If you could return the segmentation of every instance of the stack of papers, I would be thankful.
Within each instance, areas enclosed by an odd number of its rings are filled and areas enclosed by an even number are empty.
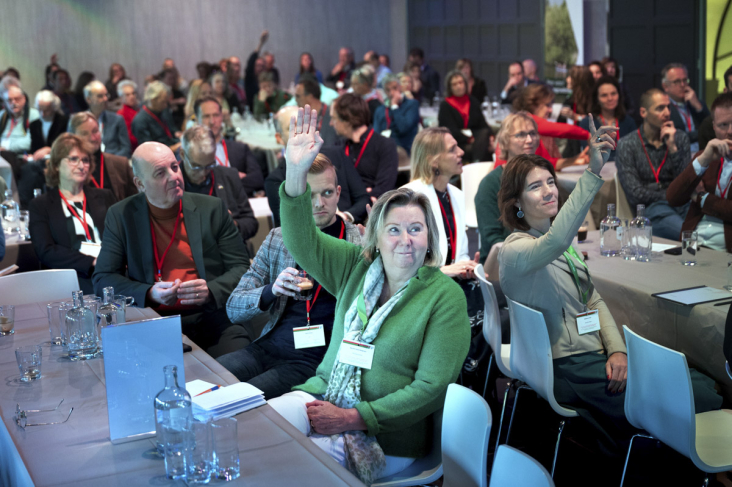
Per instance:
[[[186,389],[192,397],[193,409],[193,414],[196,419],[204,420],[208,417],[215,421],[222,418],[234,416],[240,413],[266,404],[262,391],[247,383],[239,383],[224,387],[208,392],[211,388],[216,388],[218,385],[199,380],[186,383]]]

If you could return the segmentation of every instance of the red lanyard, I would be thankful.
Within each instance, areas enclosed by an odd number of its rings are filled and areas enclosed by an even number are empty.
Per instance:
[[[448,202],[453,210],[452,215],[453,222],[451,226],[448,220],[446,211],[438,194],[438,200],[444,220],[447,224],[449,231],[448,238],[450,243],[451,249],[451,263],[455,263],[456,253],[456,224],[454,210],[452,207],[449,197],[448,189],[446,187],[446,194],[448,198]]]
[[[169,138],[172,138],[172,135],[167,125],[162,122],[161,119],[150,110],[149,111],[148,107],[143,105],[143,110],[145,110],[164,130],[166,134]]]
[[[645,154],[650,167],[657,183],[660,184],[659,179],[659,175],[662,168],[666,161],[668,153],[668,146],[663,159],[660,165],[656,171],[653,166],[650,158],[645,148],[645,144],[642,137],[640,131],[640,127],[637,131],[643,150]]]
[[[386,125],[386,129],[389,129],[391,121],[390,117],[389,116],[389,108],[385,108]]]
[[[103,188],[104,178],[104,158],[103,153],[101,153],[100,158],[100,181],[98,184],[94,176],[91,176],[91,180],[93,184],[94,184],[96,188]]]
[[[228,154],[227,146],[226,145],[225,140],[222,139],[222,144],[225,156],[225,160],[223,163],[217,156],[216,159],[217,163],[222,166],[229,167],[230,165]]]
[[[161,259],[159,258],[158,253],[155,232],[152,220],[152,217],[150,223],[153,246],[154,256],[157,269],[157,278],[158,282],[162,282],[162,269],[164,261],[174,241],[182,213],[182,199],[179,202],[179,210],[170,242],[166,248]]]
[[[307,300],[306,302],[307,322],[307,326],[310,326],[310,312],[316,301],[323,286],[319,284],[313,296],[312,300]],[[338,238],[343,239],[345,231],[345,225],[343,221],[341,221],[341,229],[340,234]]]
[[[72,216],[76,218],[81,222],[86,235],[87,241],[92,243],[92,240],[89,228],[86,222],[86,205],[87,201],[84,193],[83,206],[83,219],[79,216],[74,206],[70,204],[63,194],[59,188],[59,193],[62,199],[66,205]]]
[[[720,181],[724,163],[724,158],[720,158],[720,167],[717,180],[717,186],[720,192],[721,198],[725,199],[729,188],[732,181],[732,177],[729,179],[724,189],[721,188]]]
[[[683,113],[680,109],[678,111],[684,116],[688,130],[688,132],[692,132],[692,126],[691,117],[689,113],[688,112],[688,108],[684,107],[685,108]],[[678,105],[677,108],[678,109]]]
[[[619,137],[619,131],[618,120],[616,119],[614,124],[616,129],[616,141],[618,141]],[[606,122],[603,116],[601,115],[599,115],[602,125],[606,125]]]
[[[354,167],[356,167],[357,168],[360,163],[361,159],[368,144],[375,130],[371,129],[361,149],[357,159],[355,162]],[[346,156],[350,156],[349,144],[346,144],[345,152]]]
[[[319,116],[318,127],[318,131],[320,131],[321,130],[324,116],[327,105],[326,106],[323,102]]]
[[[209,196],[212,196],[215,184],[215,176],[212,170],[211,175],[211,187],[209,192]]]

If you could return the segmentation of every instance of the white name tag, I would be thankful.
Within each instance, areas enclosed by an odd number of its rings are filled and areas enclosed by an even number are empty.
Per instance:
[[[367,369],[371,369],[375,346],[366,343],[344,339],[341,344],[339,352],[339,361],[346,364]]]
[[[297,328],[293,328],[294,343],[295,349],[299,349],[316,347],[325,346],[324,325],[319,325],[309,326]]]
[[[599,310],[594,310],[583,313],[578,314],[576,318],[578,330],[579,335],[581,335],[601,330],[599,318]]]
[[[469,138],[473,136],[472,131],[471,129],[462,129],[461,132],[464,135]]]
[[[81,244],[80,253],[97,258],[100,252],[101,248],[101,244],[88,242],[82,242]]]
[[[391,129],[386,129],[381,132],[381,134],[383,137],[390,138],[392,132]]]

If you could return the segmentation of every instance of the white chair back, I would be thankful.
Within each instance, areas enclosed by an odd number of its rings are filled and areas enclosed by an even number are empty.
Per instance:
[[[490,408],[485,400],[477,393],[463,386],[456,384],[449,384],[447,392],[444,409],[442,431],[442,459],[444,479],[443,487],[487,487],[487,462],[488,448],[492,419]]]
[[[485,272],[490,276],[492,280],[500,282],[500,278],[498,256],[504,242],[499,242],[492,245],[488,255],[486,258],[484,265]]]
[[[500,313],[495,292],[493,285],[485,278],[484,269],[479,263],[475,268],[474,272],[479,282],[485,305],[484,310],[483,333],[485,339],[493,351],[496,363],[502,374],[508,377],[512,377],[509,363],[504,363],[501,355],[502,339],[502,334],[500,317]]]
[[[694,402],[690,376],[686,359],[683,354],[659,345],[639,336],[624,325],[623,328],[627,347],[628,373],[625,396],[625,413],[628,420],[634,427],[645,430],[653,436],[683,455],[692,458],[692,451],[696,454],[696,423]]]
[[[574,417],[579,415],[573,410],[559,406],[554,397],[553,366],[549,336],[543,314],[508,298],[509,311],[511,326],[511,342],[510,365],[514,377],[527,383],[536,393],[549,402],[553,410],[564,417]]]
[[[616,217],[623,219],[633,219],[633,213],[622,186],[618,177],[617,171],[614,176],[616,199]],[[606,215],[601,215],[603,219]]]
[[[66,299],[70,299],[72,291],[78,291],[80,288],[76,271],[72,269],[56,269],[18,273],[0,277],[0,301],[4,304],[20,305],[41,302],[48,302]]]
[[[553,487],[554,483],[550,475],[544,467],[533,458],[518,450],[507,445],[500,445],[497,450],[493,464],[490,481],[490,487],[503,487],[507,486],[516,487]]]
[[[463,172],[461,176],[461,186],[465,199],[465,222],[468,227],[473,228],[478,228],[477,219],[474,199],[480,183],[483,179],[494,167],[495,162],[478,162],[469,164],[463,166]]]

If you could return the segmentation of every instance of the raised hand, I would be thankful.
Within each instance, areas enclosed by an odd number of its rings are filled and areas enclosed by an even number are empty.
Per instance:
[[[588,142],[590,153],[589,170],[599,176],[602,168],[609,158],[610,152],[616,149],[616,134],[617,128],[610,126],[602,126],[598,129],[595,128],[594,121],[592,114],[587,114],[590,119],[589,128],[590,134],[590,138]]]
[[[307,105],[303,108],[298,109],[297,117],[290,117],[289,139],[285,150],[286,168],[286,183],[285,190],[288,195],[292,197],[298,196],[305,192],[307,173],[324,142],[317,130],[317,112]]]

